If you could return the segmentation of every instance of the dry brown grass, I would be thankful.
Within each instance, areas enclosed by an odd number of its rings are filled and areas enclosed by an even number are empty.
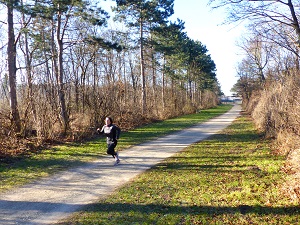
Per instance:
[[[283,168],[282,168],[285,173],[286,171],[287,177],[286,181],[283,185],[282,189],[284,194],[295,200],[300,200],[300,156],[300,148],[297,148],[289,151],[291,152],[289,153],[285,164]]]
[[[39,150],[39,146],[37,141],[30,139],[25,139],[14,136],[6,137],[8,136],[0,136],[0,161],[6,162],[9,161],[17,159],[15,158],[23,157],[29,155],[33,152],[35,152]]]
[[[300,93],[299,89],[300,85],[300,77],[288,77],[284,83],[273,82],[268,84],[266,88],[259,93],[256,93],[252,98],[250,103],[248,104],[247,111],[251,113],[258,129],[259,129],[265,133],[266,138],[270,138],[274,139],[273,144],[274,152],[286,156],[287,159],[285,165],[282,169],[288,174],[288,181],[285,185],[284,190],[291,197],[300,199],[300,102]]]

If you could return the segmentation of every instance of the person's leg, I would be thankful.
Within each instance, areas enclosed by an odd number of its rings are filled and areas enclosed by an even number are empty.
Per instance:
[[[113,147],[114,156],[117,164],[118,163],[120,162],[118,151],[117,153],[115,150],[116,145],[117,147],[117,140],[115,140],[114,145],[114,149]]]
[[[107,154],[109,154],[113,156],[115,159],[115,153],[114,149],[115,147],[114,143],[109,143],[107,146]]]
[[[115,156],[116,162],[120,162],[119,156],[118,152],[115,152]]]
[[[108,145],[107,154],[108,154],[112,155],[115,159],[118,164],[120,161],[118,153],[115,152],[115,148],[117,144],[118,143],[111,142],[113,143],[109,143]]]

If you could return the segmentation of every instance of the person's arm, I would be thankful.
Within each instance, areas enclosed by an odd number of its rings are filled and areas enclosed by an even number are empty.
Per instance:
[[[97,128],[97,130],[98,134],[103,134],[104,132],[105,125],[101,128],[103,129]]]
[[[116,139],[118,140],[120,136],[121,130],[118,126],[115,126],[116,132]]]

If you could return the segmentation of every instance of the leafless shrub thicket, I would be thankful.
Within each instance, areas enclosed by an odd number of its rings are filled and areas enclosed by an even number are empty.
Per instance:
[[[248,103],[245,107],[246,111],[251,114],[258,129],[265,134],[265,137],[273,140],[272,145],[273,153],[285,156],[286,160],[285,164],[282,170],[287,173],[289,178],[283,183],[283,193],[286,194],[294,200],[299,200],[300,196],[300,114],[300,106],[299,102],[300,96],[300,76],[293,76],[284,78],[284,82],[279,82],[275,80],[269,82],[259,91],[253,91],[250,99]]]
[[[288,77],[284,84],[274,82],[269,86],[260,92],[259,101],[255,100],[258,103],[252,112],[252,115],[259,129],[265,130],[266,137],[276,138],[278,144],[284,147],[284,143],[291,146],[295,144],[294,148],[299,144],[296,139],[293,141],[285,141],[284,138],[290,139],[286,134],[290,133],[292,135],[300,136],[300,105],[299,103],[300,93],[299,89],[300,85],[300,77]],[[286,150],[282,150],[282,154],[286,154],[290,151]]]

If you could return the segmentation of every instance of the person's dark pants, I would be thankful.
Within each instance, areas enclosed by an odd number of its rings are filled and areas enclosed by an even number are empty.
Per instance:
[[[113,142],[111,142],[107,143],[107,154],[109,154],[113,156],[114,158],[115,156],[116,155],[117,155],[115,151],[115,147],[117,146],[117,141]]]

